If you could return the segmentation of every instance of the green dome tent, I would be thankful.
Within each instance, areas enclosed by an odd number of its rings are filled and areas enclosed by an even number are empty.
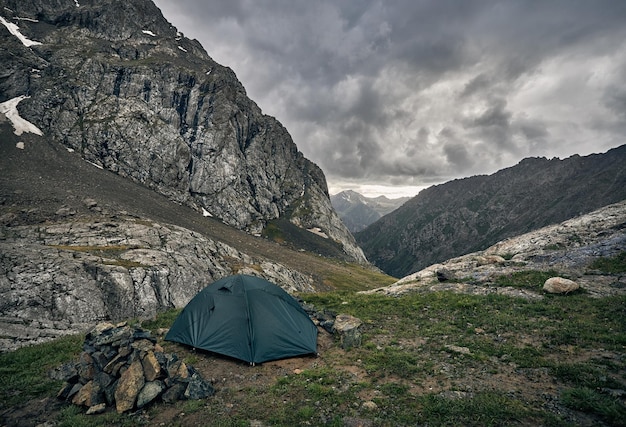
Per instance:
[[[281,288],[264,279],[246,275],[234,275],[219,280],[200,291],[186,306],[176,319],[166,336],[166,340],[184,344],[249,362],[256,363],[302,355],[316,353],[317,343],[317,329],[307,314],[294,298]]]

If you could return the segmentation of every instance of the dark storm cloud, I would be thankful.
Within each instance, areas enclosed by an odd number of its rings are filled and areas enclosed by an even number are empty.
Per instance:
[[[324,169],[332,191],[349,185],[404,185],[417,187],[467,175],[492,172],[516,163],[525,156],[565,156],[602,151],[624,142],[626,101],[626,2],[610,0],[454,0],[373,0],[315,1],[241,0],[224,2],[220,0],[156,0],[164,15],[189,37],[197,38],[215,60],[233,68],[251,96],[267,114],[275,116],[287,127],[301,151]]]
[[[607,88],[604,98],[604,102],[607,108],[611,110],[614,114],[624,120],[626,120],[626,81],[622,84],[616,84],[611,86]]]

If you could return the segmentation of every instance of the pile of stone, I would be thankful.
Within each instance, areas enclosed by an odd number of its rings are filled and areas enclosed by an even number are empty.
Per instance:
[[[329,333],[338,336],[343,349],[348,349],[354,347],[359,347],[361,344],[362,336],[361,331],[362,321],[356,317],[345,314],[336,314],[329,310],[318,310],[311,304],[300,302],[302,306],[316,326],[320,326]]]
[[[91,414],[103,412],[109,407],[114,407],[120,413],[144,407],[152,402],[159,401],[169,403],[184,399],[204,399],[214,394],[214,388],[192,367],[187,365],[175,355],[164,353],[163,349],[149,331],[123,324],[114,325],[107,323],[102,323],[93,328],[86,336],[79,362],[65,365],[57,369],[54,376],[67,381],[58,394],[59,398],[88,408],[87,413]]]

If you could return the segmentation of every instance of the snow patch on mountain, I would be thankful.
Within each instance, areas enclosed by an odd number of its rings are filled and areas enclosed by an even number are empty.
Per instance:
[[[29,47],[35,45],[41,45],[41,42],[31,40],[24,36],[20,31],[18,25],[13,23],[9,22],[0,16],[0,21],[8,30],[11,34],[15,36],[21,41],[24,46]]]
[[[11,99],[0,104],[0,113],[4,114],[11,122],[14,128],[14,134],[19,136],[23,133],[33,133],[42,136],[43,132],[38,127],[21,117],[17,109],[17,105],[24,99],[30,98],[26,96],[20,96]]]

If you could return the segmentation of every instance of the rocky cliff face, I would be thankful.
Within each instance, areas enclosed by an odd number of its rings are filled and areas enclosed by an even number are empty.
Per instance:
[[[402,277],[430,265],[461,255],[484,249],[505,238],[525,233],[550,224],[554,224],[607,205],[626,199],[626,144],[605,153],[582,157],[577,155],[566,159],[527,158],[517,165],[488,176],[477,176],[453,181],[426,189],[401,207],[355,235],[371,262],[392,276]]]
[[[313,290],[311,278],[279,264],[252,257],[224,244],[183,228],[140,219],[135,217],[115,214],[110,216],[99,216],[97,221],[86,217],[33,226],[0,227],[0,331],[0,351],[11,350],[26,345],[48,340],[64,334],[81,332],[101,321],[117,321],[134,318],[150,318],[166,308],[182,307],[206,285],[220,278],[235,273],[262,275],[291,292]]]
[[[321,170],[298,151],[286,129],[274,118],[264,115],[256,104],[250,100],[232,70],[213,61],[197,41],[187,39],[165,20],[159,10],[151,1],[93,0],[0,0],[0,14],[6,23],[0,26],[0,102],[21,96],[29,96],[19,104],[20,115],[39,127],[46,135],[78,152],[84,159],[149,187],[177,202],[214,216],[228,224],[253,233],[261,233],[269,220],[283,217],[305,229],[321,229],[328,238],[338,242],[352,259],[365,263],[363,253],[331,207],[324,175]],[[10,33],[10,25],[18,30]]]

